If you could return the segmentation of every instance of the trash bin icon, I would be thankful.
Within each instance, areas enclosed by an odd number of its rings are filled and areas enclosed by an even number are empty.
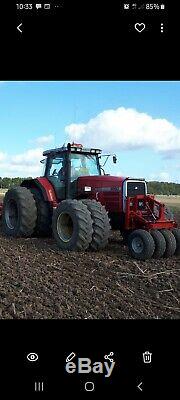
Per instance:
[[[152,355],[153,354],[148,351],[147,351],[143,353],[143,362],[146,363],[151,363]]]

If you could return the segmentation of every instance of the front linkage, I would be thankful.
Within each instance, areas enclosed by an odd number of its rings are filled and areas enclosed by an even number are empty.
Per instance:
[[[131,256],[136,259],[143,260],[152,258],[170,257],[174,255],[180,255],[180,229],[178,229],[177,224],[172,215],[168,216],[166,208],[164,204],[157,201],[153,195],[139,195],[127,198],[126,204],[125,227],[125,232],[128,246]]]

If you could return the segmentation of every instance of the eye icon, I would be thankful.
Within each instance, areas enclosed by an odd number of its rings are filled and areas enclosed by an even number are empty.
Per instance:
[[[34,353],[29,353],[27,356],[27,360],[31,362],[34,362],[38,360],[38,354]]]

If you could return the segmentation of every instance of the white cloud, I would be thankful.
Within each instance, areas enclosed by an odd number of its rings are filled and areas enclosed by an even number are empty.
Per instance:
[[[43,146],[47,144],[52,143],[54,140],[54,135],[50,134],[48,135],[46,135],[38,137],[32,141],[30,142],[33,142],[37,144],[39,146]]]
[[[1,172],[1,174],[0,174],[3,178],[4,176],[9,177],[23,177],[31,176],[33,177],[38,176],[42,173],[41,172],[42,169],[40,164],[34,165],[30,165],[25,167],[24,169],[22,165],[3,164],[0,164]]]
[[[148,180],[153,181],[169,182],[173,182],[174,180],[170,173],[165,171],[163,171],[156,174],[154,173],[150,174]]]
[[[8,156],[4,157],[4,159],[0,157],[0,176],[14,177],[18,176],[22,177],[31,176],[39,176],[41,172],[42,168],[42,164],[41,166],[40,161],[43,157],[42,154],[43,150],[40,148],[35,148],[37,149],[32,149],[25,151],[27,152],[22,153],[12,156]]]
[[[126,174],[125,173],[121,171],[118,171],[112,174],[115,176],[126,176]]]
[[[0,162],[4,161],[6,159],[7,155],[6,153],[2,152],[0,152]]]
[[[11,165],[16,166],[21,165],[19,166],[23,166],[36,165],[39,160],[43,158],[42,154],[43,150],[42,148],[37,148],[35,149],[31,149],[26,151],[26,152],[18,154],[14,156],[12,156],[10,161]]]
[[[65,131],[69,134],[70,137],[74,137],[73,136],[77,139],[81,138],[82,136],[82,135],[86,134],[86,128],[88,124],[78,124],[72,123],[74,124],[71,124],[65,127]]]
[[[180,152],[180,129],[166,119],[164,118],[153,118],[149,115],[130,108],[119,107],[118,109],[105,110],[85,123],[66,125],[65,130],[71,140],[78,140],[87,146],[99,147],[106,151],[116,151],[145,148],[149,148],[162,153],[168,157],[168,154],[172,155],[174,153]]]
[[[165,182],[171,182],[172,180],[171,175],[167,172],[160,172],[159,177],[159,179]]]

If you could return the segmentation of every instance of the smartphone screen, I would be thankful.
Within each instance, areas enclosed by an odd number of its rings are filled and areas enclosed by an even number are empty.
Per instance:
[[[2,342],[2,392],[23,396],[55,398],[72,395],[86,397],[86,392],[92,392],[91,396],[149,396],[176,395],[178,388],[178,371],[176,365],[179,355],[179,311],[180,219],[180,119],[179,115],[180,93],[180,77],[178,55],[178,24],[175,18],[180,8],[166,0],[150,3],[142,1],[60,0],[40,3],[15,3],[4,5],[1,15],[0,116],[0,265],[0,327]]]

